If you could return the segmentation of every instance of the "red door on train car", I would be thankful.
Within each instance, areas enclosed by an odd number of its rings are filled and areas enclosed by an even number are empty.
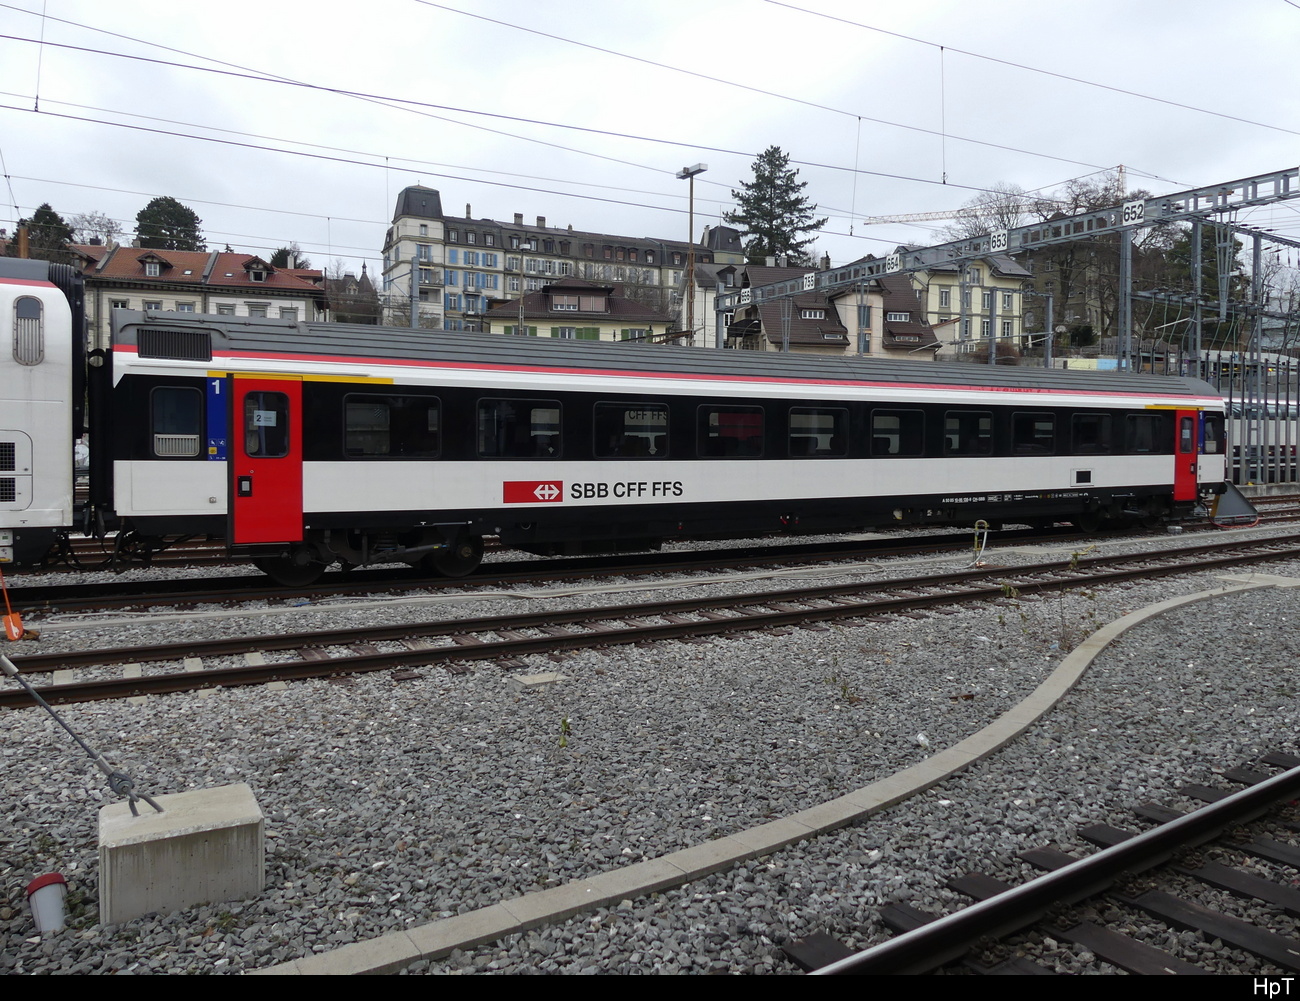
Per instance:
[[[1198,426],[1199,415],[1197,411],[1179,410],[1175,412],[1176,439],[1175,443],[1174,502],[1195,501],[1198,495],[1197,484],[1198,444],[1200,436]]]
[[[234,377],[233,384],[230,461],[231,489],[231,510],[230,542],[234,544],[280,543],[303,540],[302,385],[300,378]]]

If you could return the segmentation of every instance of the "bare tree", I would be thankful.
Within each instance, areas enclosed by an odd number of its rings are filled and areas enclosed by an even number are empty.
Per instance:
[[[958,212],[951,224],[939,231],[937,235],[945,241],[969,239],[1003,229],[1011,229],[1025,224],[1033,216],[1038,199],[1016,184],[999,182],[966,203]]]
[[[74,243],[87,244],[96,238],[104,244],[116,243],[123,230],[122,225],[102,212],[92,211],[87,213],[78,213],[69,217],[68,223],[72,230]]]

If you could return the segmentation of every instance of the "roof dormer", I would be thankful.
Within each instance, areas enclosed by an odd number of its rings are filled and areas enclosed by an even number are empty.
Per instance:
[[[275,270],[268,263],[257,257],[249,257],[243,265],[248,281],[255,283],[264,283]]]
[[[154,251],[150,251],[138,256],[137,260],[141,265],[145,277],[156,278],[162,277],[165,272],[173,267],[169,261]]]

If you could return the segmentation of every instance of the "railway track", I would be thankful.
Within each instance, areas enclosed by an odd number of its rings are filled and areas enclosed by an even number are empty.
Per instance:
[[[627,555],[571,557],[558,561],[517,561],[485,565],[479,573],[465,578],[431,578],[410,568],[381,567],[348,572],[332,571],[320,582],[307,587],[286,588],[259,574],[174,579],[162,584],[155,580],[116,580],[108,583],[22,584],[22,574],[14,578],[9,597],[19,611],[73,612],[155,606],[192,606],[235,601],[294,601],[361,593],[390,592],[418,588],[480,588],[579,579],[595,574],[648,575],[675,572],[693,572],[781,565],[808,565],[839,560],[891,557],[955,551],[971,547],[972,534],[965,532],[934,536],[758,546],[727,549],[640,554],[630,561]],[[1067,527],[1047,529],[1017,529],[996,534],[999,545],[1026,545],[1096,540]]]
[[[331,571],[321,583],[301,588],[286,588],[259,574],[178,579],[161,584],[156,580],[24,585],[16,582],[10,589],[10,598],[18,610],[78,611],[157,605],[197,605],[228,601],[312,599],[347,594],[434,587],[475,588],[582,578],[597,574],[629,575],[721,570],[777,564],[786,565],[812,564],[841,559],[877,558],[970,549],[972,534],[965,532],[938,536],[743,547],[717,550],[565,558],[561,561],[517,561],[487,565],[478,573],[468,578],[432,578],[409,568],[383,567],[349,572]],[[1001,533],[998,541],[1004,544],[1027,544],[1083,538],[1070,529],[1024,530]]]
[[[1223,780],[1240,784],[1237,789],[1191,785],[1176,790],[1181,797],[1206,804],[1187,813],[1149,802],[1135,807],[1136,819],[1156,825],[1142,832],[1101,824],[1080,829],[1079,836],[1100,850],[1084,859],[1048,845],[1019,852],[1017,859],[1046,874],[1016,886],[982,872],[968,872],[949,881],[947,887],[978,902],[944,917],[901,902],[885,906],[879,918],[896,936],[857,954],[823,931],[786,944],[784,951],[801,968],[819,975],[929,973],[959,960],[965,970],[985,974],[1040,974],[1054,972],[1032,957],[1043,949],[1022,943],[1066,942],[1102,963],[1135,974],[1201,974],[1212,972],[1128,933],[1134,915],[1160,922],[1169,930],[1192,931],[1256,958],[1272,976],[1300,971],[1300,940],[1295,935],[1295,917],[1300,916],[1300,893],[1289,879],[1269,879],[1246,869],[1260,862],[1290,871],[1300,868],[1300,849],[1287,841],[1236,830],[1300,792],[1300,757],[1274,752],[1222,773]],[[1253,923],[1189,895],[1188,887],[1209,887],[1255,903],[1281,917],[1272,928]],[[1148,932],[1143,938],[1160,940],[1171,936]]]
[[[1153,553],[1065,560],[1008,568],[991,567],[891,581],[859,582],[710,597],[401,625],[162,644],[142,649],[114,649],[12,658],[23,674],[34,675],[75,668],[129,665],[121,676],[56,681],[39,689],[50,703],[68,703],[367,672],[491,660],[516,668],[524,655],[819,624],[877,616],[915,614],[923,610],[976,602],[989,603],[1054,591],[1099,586],[1166,575],[1217,570],[1300,555],[1300,536],[1187,547]],[[24,691],[0,692],[0,708],[31,705]],[[145,674],[141,664],[179,662],[183,670]],[[209,666],[213,658],[243,657],[242,665]],[[284,653],[283,659],[267,664],[266,653]]]

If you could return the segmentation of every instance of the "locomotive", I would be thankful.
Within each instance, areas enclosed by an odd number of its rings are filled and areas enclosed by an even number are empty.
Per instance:
[[[851,357],[820,357],[177,313],[114,311],[110,349],[86,352],[78,273],[60,265],[0,259],[0,309],[13,319],[12,352],[0,358],[0,559],[28,565],[46,559],[73,531],[116,532],[119,556],[146,558],[182,537],[211,536],[285,585],[309,584],[329,567],[401,562],[453,577],[475,571],[487,536],[508,547],[546,556],[656,548],[664,539],[848,531],[887,526],[1073,522],[1083,528],[1186,517],[1225,487],[1224,406],[1209,384],[1179,377],[1063,371]],[[85,431],[91,442],[88,498],[75,500],[73,444]]]

